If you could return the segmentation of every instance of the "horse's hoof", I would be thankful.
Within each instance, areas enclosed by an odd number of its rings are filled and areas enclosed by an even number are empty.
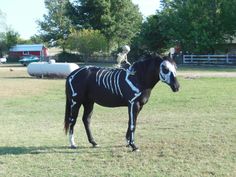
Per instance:
[[[138,148],[136,148],[131,151],[133,152],[140,152],[140,149]]]
[[[131,146],[128,144],[126,144],[126,147],[129,148]]]
[[[95,148],[99,148],[101,146],[97,145],[94,145],[91,147]]]
[[[70,148],[73,149],[77,149],[77,146],[73,145],[71,145]]]
[[[96,148],[101,147],[97,144],[93,144],[92,147],[94,148]]]
[[[134,144],[130,144],[128,145],[132,148],[132,152],[139,152],[139,148]]]

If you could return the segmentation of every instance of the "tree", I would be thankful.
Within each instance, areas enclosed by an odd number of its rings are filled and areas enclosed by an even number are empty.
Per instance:
[[[17,43],[19,39],[19,35],[20,37],[19,33],[16,32],[12,30],[8,30],[8,31],[4,33],[0,33],[0,56],[4,55],[2,54],[6,54],[8,53],[10,48],[16,44],[17,44]]]
[[[71,19],[73,25],[78,29],[91,29],[100,30],[105,36],[109,42],[111,48],[114,44],[119,46],[125,44],[130,43],[132,39],[139,33],[142,21],[142,16],[137,6],[136,6],[129,0],[108,0],[110,1],[104,0],[74,0],[74,3],[68,3],[67,10],[68,17]]]
[[[17,45],[18,40],[20,37],[19,33],[12,30],[10,30],[6,32],[6,37],[5,41],[6,39],[6,45],[8,51],[12,46],[14,46],[16,43]]]
[[[44,18],[42,21],[38,21],[38,24],[40,28],[40,35],[43,39],[44,41],[53,43],[52,42],[57,46],[63,47],[62,48],[64,52],[65,49],[65,42],[71,32],[72,28],[70,20],[65,16],[66,8],[65,9],[66,5],[69,1],[70,0],[45,0],[45,5],[48,10],[48,14],[44,14],[43,17]]]
[[[153,15],[151,16],[150,16],[144,21],[142,25],[142,29],[139,36],[140,40],[141,48],[146,51],[155,52],[161,53],[166,46],[167,44],[168,39],[166,35],[163,33],[165,33],[165,29],[164,27],[166,26],[165,22],[161,16],[159,15]]]
[[[86,61],[94,52],[98,52],[105,51],[107,48],[107,41],[104,35],[98,30],[84,29],[70,34],[70,35],[67,40],[66,45],[67,43],[67,48],[73,51],[76,51],[84,55]]]
[[[7,50],[6,45],[5,37],[5,33],[1,32],[0,35],[0,57],[2,57],[4,52]]]
[[[111,35],[110,37],[116,42],[117,42],[119,46],[128,43],[130,43],[133,38],[137,35],[139,34],[142,22],[142,16],[137,6],[136,6],[129,0],[120,1],[112,0],[111,12],[111,16],[114,22],[112,26],[107,30],[108,36]]]
[[[40,35],[35,35],[30,37],[30,42],[34,44],[44,43],[43,42],[43,40]]]
[[[177,40],[181,45],[184,51],[191,51],[195,53],[214,53],[216,49],[218,44],[225,43],[227,39],[229,39],[236,35],[236,6],[232,4],[236,4],[236,0],[197,0],[199,1],[191,0],[162,0],[162,11],[157,14],[161,18],[165,19],[166,23],[164,27],[165,32],[165,36],[169,39],[169,43],[172,44]]]

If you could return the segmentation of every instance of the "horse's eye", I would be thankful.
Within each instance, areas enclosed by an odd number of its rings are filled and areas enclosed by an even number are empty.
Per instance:
[[[168,74],[169,72],[169,70],[165,67],[167,66],[162,66],[162,71],[164,74]]]

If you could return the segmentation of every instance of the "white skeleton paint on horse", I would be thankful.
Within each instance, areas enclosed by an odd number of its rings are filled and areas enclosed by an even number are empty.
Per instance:
[[[138,149],[134,142],[134,136],[138,114],[141,110],[144,104],[146,104],[150,96],[152,89],[159,80],[163,81],[171,87],[174,92],[179,91],[179,84],[176,77],[176,69],[174,61],[170,59],[164,60],[158,56],[146,56],[141,60],[136,62],[127,69],[121,68],[104,68],[89,66],[80,68],[74,71],[67,77],[66,84],[66,106],[64,126],[66,133],[69,131],[69,140],[71,148],[76,148],[76,145],[74,141],[74,127],[81,104],[84,108],[83,121],[89,142],[95,147],[97,146],[90,129],[90,124],[94,103],[107,107],[113,107],[126,106],[128,107],[129,115],[128,127],[126,135],[126,139],[128,143],[132,148],[133,152]]]

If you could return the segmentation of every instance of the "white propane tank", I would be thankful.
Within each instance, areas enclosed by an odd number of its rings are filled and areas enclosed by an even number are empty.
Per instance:
[[[28,73],[30,76],[43,77],[51,77],[64,78],[68,76],[71,72],[79,68],[79,66],[74,63],[56,63],[55,60],[51,60],[48,62],[34,62],[29,64],[27,68]]]

